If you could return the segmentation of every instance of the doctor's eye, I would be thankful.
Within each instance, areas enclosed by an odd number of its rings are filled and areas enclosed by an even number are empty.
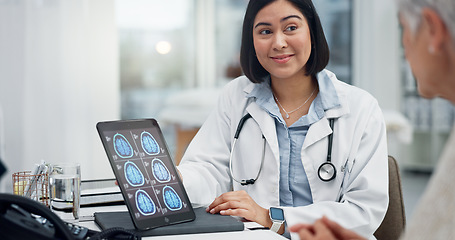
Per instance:
[[[289,32],[297,30],[297,26],[296,26],[292,25],[294,26],[289,26],[284,30]]]
[[[266,29],[259,31],[259,34],[263,35],[267,35],[272,33],[270,30]]]

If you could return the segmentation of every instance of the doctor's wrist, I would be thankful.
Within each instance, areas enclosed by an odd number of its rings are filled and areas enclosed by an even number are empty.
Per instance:
[[[283,235],[284,234],[286,229],[285,226],[286,220],[285,222],[284,212],[282,208],[276,207],[271,207],[268,209],[269,219],[270,223],[271,223],[269,227],[271,231],[275,232],[281,235]]]
[[[256,222],[261,225],[267,228],[270,228],[272,224],[272,222],[269,216],[269,210],[261,207],[260,210],[260,211],[257,215],[257,217],[255,221]]]
[[[265,218],[265,223],[261,225],[263,225],[263,226],[268,228],[271,229],[273,224],[273,223],[270,217],[270,210],[268,209],[264,209],[266,213]],[[282,225],[278,231],[277,230],[277,234],[281,234],[280,235],[284,234],[285,230],[285,224],[282,224]]]
[[[183,181],[183,178],[181,173],[177,167],[176,169],[178,174],[181,180]]]

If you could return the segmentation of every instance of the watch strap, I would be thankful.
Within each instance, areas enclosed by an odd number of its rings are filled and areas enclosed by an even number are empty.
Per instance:
[[[281,227],[283,224],[283,222],[272,221],[272,227],[271,225],[270,230],[274,232],[278,232]]]

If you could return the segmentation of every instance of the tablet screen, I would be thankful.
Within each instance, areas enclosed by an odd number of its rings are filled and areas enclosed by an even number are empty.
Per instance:
[[[131,217],[137,229],[145,229],[194,220],[194,213],[185,190],[177,172],[158,124],[155,119],[146,119],[142,120],[132,120],[105,122],[97,123],[97,129],[127,206]]]

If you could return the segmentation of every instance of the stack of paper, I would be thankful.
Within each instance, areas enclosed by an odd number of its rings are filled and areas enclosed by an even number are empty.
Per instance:
[[[102,179],[98,180],[81,180],[81,196],[80,201],[81,207],[96,205],[102,205],[123,204],[124,200],[119,187],[116,183],[116,179]],[[60,204],[56,202],[57,203],[53,203],[53,208],[60,210],[71,210],[71,204],[64,203]]]
[[[119,187],[116,183],[116,179],[103,179],[99,180],[87,180],[81,181],[81,206],[97,204],[104,204],[117,203],[115,202],[122,203],[123,201],[123,197]]]

